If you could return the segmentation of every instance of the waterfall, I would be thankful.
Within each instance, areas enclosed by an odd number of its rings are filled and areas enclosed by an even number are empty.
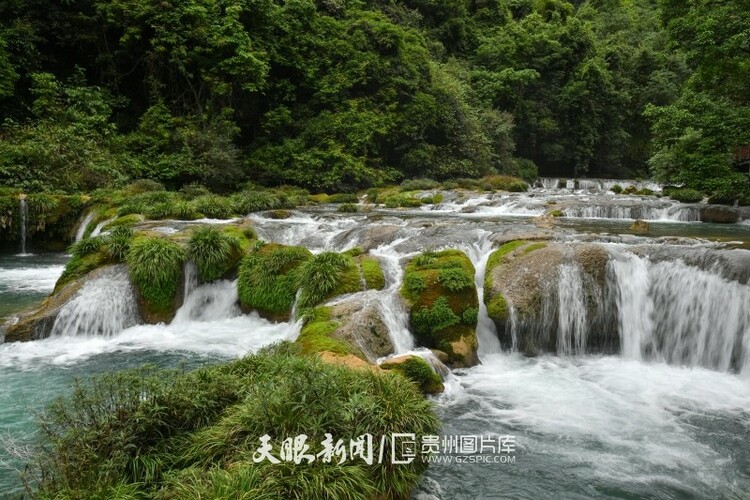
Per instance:
[[[75,242],[79,242],[84,238],[86,229],[94,217],[95,214],[93,210],[86,215],[80,224],[76,232]]]
[[[240,310],[238,304],[238,299],[236,281],[221,280],[215,282],[204,284],[193,289],[187,294],[183,303],[171,324],[178,325],[193,322],[209,322],[227,319],[240,315]]]
[[[19,197],[20,227],[21,255],[26,255],[27,224],[28,226],[28,205],[27,200],[25,196]]]
[[[98,223],[97,225],[92,232],[90,236],[92,238],[100,235],[101,233],[103,228],[108,224],[115,220],[117,218],[111,218]]]
[[[485,272],[488,260],[493,250],[493,242],[490,238],[492,233],[482,230],[480,234],[470,247],[468,246],[463,249],[467,254],[475,268],[475,284],[477,291],[479,306],[477,325],[476,330],[478,345],[478,353],[481,357],[486,354],[495,353],[500,351],[500,343],[498,337],[496,325],[489,316],[487,311],[487,307],[484,301],[484,290]]]
[[[558,290],[558,326],[557,349],[558,353],[568,355],[585,352],[588,325],[587,316],[587,307],[581,271],[576,265],[564,264],[559,267]]]
[[[139,318],[135,295],[126,270],[118,266],[88,280],[74,298],[62,307],[56,319],[52,329],[51,336],[99,336],[110,337],[129,327],[137,324]]]
[[[184,278],[183,295],[183,303],[185,303],[191,294],[198,286],[198,273],[196,264],[192,260],[188,260],[184,266],[183,274]]]
[[[399,291],[403,280],[403,272],[400,263],[402,257],[394,248],[407,239],[402,237],[389,244],[381,246],[371,251],[372,255],[378,257],[383,269],[386,282],[386,287],[383,293],[383,298],[378,304],[381,317],[387,328],[396,354],[402,354],[411,351],[414,347],[414,339],[409,329],[409,315],[404,305]]]
[[[723,278],[715,272],[687,265],[678,260],[652,263],[648,260],[626,252],[622,257],[611,261],[608,279],[617,289],[617,303],[623,356],[635,359],[657,359],[673,364],[711,368],[723,371],[734,370],[750,373],[750,286]]]

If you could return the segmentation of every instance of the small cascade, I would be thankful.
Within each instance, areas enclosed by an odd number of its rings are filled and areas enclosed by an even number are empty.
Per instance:
[[[175,325],[186,324],[192,322],[208,322],[224,320],[238,316],[240,312],[239,308],[236,282],[224,280],[203,284],[193,289],[187,294],[183,304],[177,312],[171,324]],[[186,279],[186,289],[188,288]]]
[[[26,250],[27,228],[29,218],[28,211],[28,205],[27,200],[25,196],[19,197],[20,227],[21,254],[26,256]]]
[[[90,211],[84,218],[81,222],[77,229],[75,238],[75,242],[80,242],[84,238],[86,229],[93,219],[95,215],[95,211]]]
[[[385,276],[386,284],[382,299],[378,304],[382,318],[388,330],[396,354],[402,354],[411,351],[414,347],[414,339],[409,329],[409,316],[399,292],[403,279],[403,270],[399,262],[404,256],[395,251],[395,247],[407,239],[402,237],[389,244],[381,246],[371,251],[371,254],[379,258]]]
[[[76,296],[61,309],[52,328],[51,336],[83,336],[90,337],[95,336],[110,337],[129,327],[136,325],[139,321],[139,317],[135,294],[126,270],[119,268],[104,273],[86,282]]]
[[[557,352],[564,355],[584,353],[586,348],[587,330],[588,326],[587,317],[587,307],[581,270],[572,264],[564,264],[559,267],[558,290],[558,319]]]
[[[476,332],[478,344],[478,353],[480,357],[487,354],[501,352],[500,344],[497,333],[497,327],[488,314],[486,305],[484,301],[484,290],[485,272],[488,260],[493,250],[493,241],[490,239],[491,233],[487,231],[482,231],[477,239],[469,246],[462,248],[468,256],[475,268],[475,283],[477,291],[479,304],[479,308]]]
[[[115,220],[115,218],[111,218],[98,223],[96,226],[93,230],[90,236],[91,238],[96,237],[100,235],[104,227]]]
[[[650,277],[646,260],[629,252],[618,255],[609,263],[609,282],[617,298],[619,331],[621,336],[621,354],[630,359],[641,360],[647,339],[643,337],[653,331],[653,303],[648,294],[650,286]]]
[[[198,286],[198,273],[196,264],[192,260],[188,260],[184,265],[183,274],[184,278],[183,295],[183,303],[187,301],[188,298],[191,294]]]
[[[695,206],[688,206],[675,202],[663,202],[656,206],[650,206],[643,203],[631,204],[590,204],[565,208],[565,215],[569,217],[595,219],[613,219],[661,221],[690,222],[700,222],[700,209]]]

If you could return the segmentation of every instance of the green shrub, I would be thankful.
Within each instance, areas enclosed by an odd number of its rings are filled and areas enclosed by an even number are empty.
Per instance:
[[[636,194],[638,190],[636,186],[635,186],[632,185],[627,187],[623,190],[623,194],[627,194],[629,195]]]
[[[165,191],[165,187],[160,183],[156,181],[149,179],[142,179],[135,181],[125,187],[124,191],[131,194],[139,194],[149,192]]]
[[[91,238],[86,238],[76,243],[70,247],[69,252],[75,257],[82,257],[89,254],[94,253],[104,246],[106,240],[104,236],[99,236]]]
[[[140,239],[136,238],[131,244],[126,258],[133,283],[137,286],[143,298],[151,311],[157,314],[170,312],[177,292],[185,258],[185,251],[176,243],[166,238],[160,237],[146,237]]]
[[[618,184],[614,184],[610,189],[610,191],[616,194],[621,194],[623,191],[623,187]]]
[[[438,276],[438,282],[443,286],[451,291],[456,292],[474,286],[473,278],[464,269],[457,267],[452,267],[448,268],[440,269]]]
[[[358,205],[351,203],[346,203],[342,204],[338,207],[337,212],[344,213],[355,213],[359,212],[359,208]]]
[[[323,362],[314,356],[299,356],[299,346],[284,342],[239,360],[186,372],[182,370],[160,370],[153,367],[107,374],[89,381],[77,381],[70,395],[52,402],[39,422],[43,443],[27,470],[27,479],[39,481],[39,496],[49,498],[343,498],[351,499],[408,498],[427,465],[420,457],[409,464],[392,467],[389,446],[380,462],[375,448],[373,466],[359,459],[308,462],[255,463],[252,459],[264,435],[272,436],[272,455],[278,458],[282,439],[307,434],[310,454],[319,454],[326,432],[346,442],[368,432],[377,439],[398,432],[414,433],[417,439],[439,433],[439,422],[429,401],[425,400],[415,385],[399,375],[356,370]],[[407,372],[414,378],[426,377],[424,368],[413,366]]]
[[[188,258],[196,264],[201,280],[208,282],[216,280],[226,275],[233,267],[237,265],[242,257],[242,247],[240,239],[236,236],[225,232],[215,227],[207,226],[195,229],[192,234],[188,243]]]
[[[225,219],[232,218],[235,213],[233,203],[227,198],[217,195],[210,194],[201,196],[191,201],[191,203],[194,209],[208,218],[221,219]]]
[[[194,182],[184,186],[180,188],[180,192],[185,199],[190,200],[203,196],[212,194],[208,188],[203,185],[199,183]]]
[[[412,316],[412,324],[414,325],[416,333],[422,335],[429,334],[433,334],[459,323],[462,319],[453,312],[446,297],[441,296],[436,299],[431,307],[423,307],[417,311]]]
[[[487,190],[494,190],[494,189],[513,192],[524,192],[528,190],[528,184],[521,179],[516,177],[501,175],[491,175],[482,179],[483,183],[491,186],[491,189],[484,188]]]
[[[442,392],[444,388],[442,380],[439,376],[426,361],[419,356],[413,355],[407,360],[395,363],[391,363],[385,362],[381,364],[381,368],[394,371],[401,374],[414,383],[426,394],[434,394]]]
[[[646,188],[641,188],[643,189],[639,189],[635,194],[642,196],[652,196],[654,195],[654,191],[650,189]]]
[[[268,192],[262,191],[243,191],[232,195],[231,200],[234,212],[245,215],[251,213],[269,210],[282,208],[283,204],[278,197]]]
[[[477,307],[471,307],[473,308],[468,308],[463,312],[462,317],[462,323],[469,325],[476,325],[478,320],[478,313],[479,311]]]
[[[420,207],[422,204],[422,199],[417,198],[401,194],[399,195],[394,195],[387,197],[384,201],[385,206],[388,208],[411,208]]]
[[[352,193],[337,193],[329,196],[327,202],[330,203],[358,203],[358,199],[356,194]]]
[[[372,188],[367,191],[367,201],[370,203],[374,203],[372,204],[378,203],[379,194],[379,190],[376,188]]]
[[[287,319],[292,309],[299,286],[299,266],[313,257],[307,248],[287,246],[275,244],[267,244],[261,246],[251,254],[245,257],[240,265],[238,287],[238,292],[241,303],[244,307],[257,310],[276,319]]]
[[[668,196],[673,199],[679,202],[686,203],[696,203],[702,201],[703,198],[703,194],[696,190],[688,188],[682,188],[670,190]]]
[[[481,189],[482,182],[477,179],[463,178],[459,178],[454,181],[460,188],[474,190]]]
[[[411,191],[430,190],[439,188],[440,184],[436,181],[431,179],[425,178],[419,179],[411,179],[403,181],[400,186],[400,191],[404,192]]]

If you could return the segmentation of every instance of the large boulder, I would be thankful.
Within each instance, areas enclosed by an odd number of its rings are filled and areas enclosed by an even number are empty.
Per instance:
[[[505,348],[515,348],[528,355],[565,351],[567,339],[561,337],[564,333],[575,329],[575,318],[586,317],[583,328],[587,328],[584,337],[586,350],[607,351],[616,350],[616,341],[610,334],[617,330],[606,323],[612,319],[607,313],[604,295],[609,254],[602,246],[593,244],[566,244],[517,240],[505,244],[490,256],[486,269],[484,298],[490,317],[496,325],[501,345]],[[577,298],[577,303],[569,304],[565,302],[568,297]]]
[[[423,393],[428,394],[436,394],[444,392],[444,385],[441,378],[424,358],[417,355],[408,354],[394,357],[383,362],[380,366],[380,368],[398,373],[410,380],[418,386]]]
[[[469,259],[463,252],[456,250],[444,250],[439,252],[425,252],[412,259],[406,266],[401,294],[405,298],[410,314],[410,325],[418,345],[439,350],[447,354],[447,365],[454,367],[468,367],[478,364],[476,329],[478,310],[478,300],[474,280],[474,268]]]
[[[394,349],[390,338],[388,329],[383,320],[374,295],[358,294],[329,305],[316,307],[308,316],[297,341],[305,354],[327,352],[344,356],[353,356],[374,364],[377,359],[393,353]]]
[[[701,208],[700,213],[700,218],[701,222],[712,223],[718,223],[722,224],[729,223],[737,223],[740,217],[737,211],[729,207],[717,205],[712,205]]]

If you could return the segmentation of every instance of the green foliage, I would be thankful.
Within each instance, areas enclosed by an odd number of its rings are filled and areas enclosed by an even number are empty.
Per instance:
[[[302,289],[299,301],[299,307],[304,308],[315,306],[334,296],[361,290],[361,284],[359,271],[354,261],[349,255],[332,252],[324,252],[315,256],[301,267],[299,279]]]
[[[344,341],[333,338],[331,335],[339,326],[338,322],[331,319],[331,309],[323,306],[314,308],[307,318],[298,338],[296,342],[300,345],[302,354],[311,354],[325,352],[331,352],[336,354],[345,355],[352,354],[353,347]]]
[[[426,190],[430,190],[439,188],[440,186],[438,182],[431,179],[423,178],[421,179],[412,179],[403,181],[400,186],[400,190],[403,192],[411,191]]]
[[[458,267],[448,268],[440,269],[438,276],[438,282],[444,287],[453,292],[460,291],[474,286],[473,277],[466,272],[466,270]]]
[[[358,201],[357,195],[352,193],[336,193],[327,197],[327,203],[357,203]]]
[[[107,252],[111,259],[117,262],[125,261],[130,248],[131,241],[134,235],[133,230],[127,226],[120,225],[112,229],[110,233],[106,238]]]
[[[453,312],[446,297],[441,296],[436,299],[431,307],[423,307],[412,314],[412,323],[417,334],[433,334],[459,323],[462,319]]]
[[[385,206],[389,208],[411,208],[418,207],[422,205],[422,200],[418,198],[406,195],[394,195],[387,197],[384,201]]]
[[[618,184],[614,184],[610,189],[610,191],[616,194],[620,194],[623,192],[623,188]]]
[[[146,237],[135,239],[131,244],[126,258],[131,278],[151,311],[158,313],[165,313],[171,310],[179,286],[186,255],[184,250],[176,243],[166,238],[160,237]]]
[[[312,254],[307,249],[300,247],[290,247],[273,244],[268,244],[262,246],[242,260],[239,271],[238,291],[240,302],[244,307],[268,314],[280,318],[288,318],[293,306],[299,285],[300,265],[312,258]]]
[[[359,208],[358,205],[350,203],[345,203],[341,205],[337,208],[337,212],[342,213],[355,213],[359,212]]]
[[[207,226],[195,229],[191,235],[188,245],[188,258],[196,264],[201,280],[208,282],[216,280],[226,275],[233,267],[237,265],[242,257],[242,246],[239,238],[233,234],[227,233],[216,227]]]
[[[489,184],[494,189],[513,192],[524,192],[528,190],[528,184],[521,179],[509,176],[499,175],[493,175],[483,178],[483,182]]]
[[[76,243],[70,247],[69,252],[75,257],[82,257],[89,254],[97,252],[106,242],[106,238],[103,236],[96,236],[98,237],[84,239]]]
[[[359,460],[348,460],[343,464],[327,463],[256,463],[251,459],[264,434],[272,437],[273,455],[277,457],[282,438],[305,433],[313,455],[319,452],[326,432],[346,440],[368,432],[378,436],[398,432],[411,432],[419,436],[438,433],[439,423],[431,406],[412,383],[399,376],[326,364],[313,356],[301,357],[295,344],[283,343],[242,359],[189,372],[146,367],[132,371],[107,374],[93,380],[76,382],[70,395],[53,402],[42,416],[40,427],[44,445],[27,470],[27,481],[37,486],[41,497],[105,497],[226,498],[230,497],[255,498],[404,498],[410,494],[427,465],[418,459],[408,465],[392,467],[388,450],[382,463],[369,466]],[[425,370],[411,369],[416,375]]]
[[[424,359],[418,356],[410,356],[407,360],[395,363],[390,363],[386,362],[380,365],[382,369],[394,371],[401,374],[408,379],[415,383],[420,390],[426,394],[433,394],[443,392],[444,388],[441,378]]]
[[[229,199],[218,195],[209,194],[198,197],[190,202],[196,212],[203,214],[205,217],[219,219],[227,219],[234,216],[234,209],[233,205]]]
[[[682,189],[676,189],[670,190],[668,196],[673,199],[680,202],[687,203],[696,203],[701,201],[705,197],[702,193],[696,190],[688,188],[684,188]]]

